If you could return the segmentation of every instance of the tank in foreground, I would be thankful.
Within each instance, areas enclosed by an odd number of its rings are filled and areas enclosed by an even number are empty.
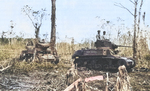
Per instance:
[[[124,65],[125,65],[127,69],[130,69],[134,67],[135,66],[135,62],[134,59],[126,57],[124,57],[116,56],[116,55],[119,51],[114,49],[117,49],[115,48],[122,47],[117,45],[116,45],[107,40],[97,40],[95,43],[95,47],[97,48],[93,49],[84,49],[78,50],[72,55],[72,59],[74,59],[74,63],[76,66],[77,67],[86,67],[90,69],[102,70],[111,69],[117,69],[119,66]],[[128,46],[121,46],[124,47],[130,47]]]

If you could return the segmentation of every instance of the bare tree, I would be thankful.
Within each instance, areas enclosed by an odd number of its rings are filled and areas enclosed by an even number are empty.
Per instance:
[[[8,33],[3,31],[1,35],[1,40],[2,38],[1,42],[3,43],[4,42],[4,38],[6,35],[4,34]]]
[[[146,13],[144,11],[142,18],[143,16],[143,23],[145,26],[145,15]]]
[[[23,7],[22,10],[28,17],[31,21],[35,29],[35,37],[38,38],[39,38],[39,34],[40,28],[42,24],[43,16],[45,15],[45,11],[47,10],[43,9],[40,10],[36,11],[35,11],[30,7],[27,5]]]
[[[141,2],[139,10],[139,17],[138,22],[137,24],[137,19],[138,13],[137,15],[138,10],[137,10],[139,2],[139,0],[129,0],[134,6],[134,12],[133,14],[130,10],[120,3],[116,3],[115,6],[117,6],[126,10],[134,17],[134,28],[133,41],[133,58],[138,59],[136,58],[137,54],[137,27],[139,32],[140,29],[140,23],[141,9],[143,4],[143,0],[141,0]]]
[[[56,36],[56,30],[55,25],[56,27],[55,23],[56,15],[55,16],[56,6],[56,0],[51,0],[52,5],[52,9],[51,22],[51,39],[50,37],[51,47],[51,48],[54,53],[55,48]]]
[[[13,42],[12,38],[13,36],[14,34],[15,36],[15,32],[13,30],[15,26],[15,24],[12,19],[10,22],[11,23],[10,27],[11,29],[8,33],[10,37],[9,39],[9,43],[12,44]]]
[[[138,34],[139,36],[140,30],[140,26],[141,14],[141,9],[143,4],[143,0],[141,0],[141,3],[139,9],[139,13],[138,22],[137,26],[138,24],[138,30],[137,39],[139,37]]]

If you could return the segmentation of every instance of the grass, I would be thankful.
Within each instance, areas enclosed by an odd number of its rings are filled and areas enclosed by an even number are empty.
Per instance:
[[[24,48],[25,50],[25,45],[24,44],[16,43],[17,44],[8,45],[10,44],[0,45],[0,61],[7,60],[8,59],[17,57],[21,52]]]
[[[133,73],[129,73],[131,86],[132,86],[133,91],[150,91],[150,84],[149,86],[150,78],[149,80],[150,76],[150,72],[131,72]]]
[[[63,70],[67,70],[72,66],[62,63],[64,62],[61,62],[56,65],[57,64],[53,64],[50,62],[44,62],[40,63],[34,62],[18,62],[20,61],[16,62],[15,63],[11,68],[11,69],[8,70],[9,73],[16,74],[21,74],[27,72],[25,73],[36,71],[34,70],[44,71],[48,71],[56,69]]]
[[[31,62],[32,63],[24,62],[17,62],[12,66],[12,70],[9,70],[13,73],[17,73],[26,72],[31,72],[35,70],[43,70],[48,69],[46,70],[51,69],[55,66],[50,63],[44,63],[44,62],[40,64],[41,63]]]
[[[35,70],[44,71],[59,70],[65,72],[71,67],[70,62],[71,64],[71,57],[75,51],[80,49],[83,48],[87,47],[92,48],[90,42],[89,43],[87,42],[76,44],[70,44],[65,42],[61,42],[56,44],[58,54],[60,57],[60,62],[56,65],[49,62],[44,62],[40,63],[34,62],[22,62],[18,60],[19,54],[20,56],[21,51],[25,49],[25,43],[23,42],[21,43],[17,43],[10,45],[8,44],[4,45],[0,45],[0,61],[1,63],[5,61],[3,60],[7,60],[10,59],[15,58],[14,60],[15,62],[9,70],[7,70],[8,73],[17,74],[26,74],[30,72],[34,72]],[[148,85],[144,85],[144,81],[148,82],[147,81],[150,77],[150,73],[146,73],[140,72],[142,73],[129,73],[130,78],[131,76],[130,82],[133,88],[133,91],[150,91],[150,87]],[[140,57],[141,55],[141,59],[139,59],[138,63],[139,64],[135,66],[138,68],[143,67],[148,67],[148,62],[149,64],[150,57],[147,51],[146,54],[143,49],[143,51],[141,50],[142,51]],[[132,48],[120,48],[118,49],[122,51],[119,54],[122,56],[132,56]],[[144,56],[145,55],[147,56]]]
[[[92,41],[86,41],[81,43],[75,44],[70,44],[66,42],[60,42],[56,44],[56,48],[59,56],[60,56],[61,63],[58,64],[58,69],[59,67],[66,68],[64,67],[68,68],[68,65],[65,64],[70,64],[71,57],[75,51],[79,50],[79,49],[88,47],[89,48],[93,48],[94,46],[94,42]],[[14,58],[18,58],[21,53],[21,51],[25,49],[25,41],[21,41],[23,42],[17,42],[13,44],[10,45],[10,44],[1,45],[0,48],[0,62],[6,60]],[[51,69],[55,67],[57,68],[56,65],[54,65],[50,63],[33,63],[19,62],[17,59],[17,62],[15,64],[13,69],[15,70],[26,71],[32,71],[36,69]],[[145,49],[142,49],[141,52],[141,56],[140,54],[141,58],[137,63],[136,67],[148,67],[148,63],[147,58],[149,60],[147,55],[145,58],[144,54],[145,56],[148,52],[144,53]],[[127,57],[132,57],[132,48],[122,47],[118,49],[122,51],[119,54],[119,55]]]
[[[11,73],[18,73],[31,72],[35,70],[45,70],[58,69],[62,68],[64,69],[68,69],[70,68],[69,61],[71,59],[71,55],[73,55],[69,52],[71,52],[69,48],[72,48],[66,43],[60,43],[58,48],[61,48],[59,47],[63,48],[58,50],[62,50],[57,52],[59,53],[57,54],[62,55],[60,58],[61,62],[56,65],[51,63],[52,62],[44,62],[40,63],[34,62],[29,63],[27,62],[22,62],[19,60],[19,56],[20,56],[22,50],[25,50],[25,42],[21,42],[21,43],[10,44],[0,45],[0,63],[6,65],[11,61],[14,61],[15,62],[9,71]],[[13,59],[14,57],[14,60],[9,60],[12,59]],[[67,54],[64,52],[68,52]],[[65,46],[63,47],[61,46]],[[7,59],[7,63],[6,61]],[[64,49],[66,50],[63,50]]]

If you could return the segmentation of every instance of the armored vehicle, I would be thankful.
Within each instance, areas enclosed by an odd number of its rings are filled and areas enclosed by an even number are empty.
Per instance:
[[[119,66],[124,65],[125,65],[127,69],[130,69],[134,67],[135,66],[135,62],[134,59],[125,57],[116,56],[117,53],[119,53],[119,51],[114,49],[121,47],[131,47],[129,46],[121,46],[114,44],[108,40],[97,40],[95,43],[95,47],[97,48],[93,49],[95,48],[91,49],[84,49],[78,50],[72,55],[72,59],[74,59],[74,63],[76,67],[86,67],[90,69],[104,70],[107,69],[117,69]]]
[[[35,44],[33,41],[29,41],[26,45],[26,50],[23,50],[20,56],[20,59],[23,60],[25,59],[25,61],[34,61],[37,57],[39,61],[44,60],[49,61],[56,64],[59,62],[59,56],[58,58],[57,53],[56,49],[54,53],[51,52],[50,43],[44,43],[40,42],[42,43],[38,42],[35,38]]]

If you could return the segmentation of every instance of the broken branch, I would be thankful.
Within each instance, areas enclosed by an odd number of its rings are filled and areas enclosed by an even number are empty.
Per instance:
[[[114,5],[127,10],[130,14],[134,16],[134,14],[127,8],[120,3],[118,3],[114,4]]]

